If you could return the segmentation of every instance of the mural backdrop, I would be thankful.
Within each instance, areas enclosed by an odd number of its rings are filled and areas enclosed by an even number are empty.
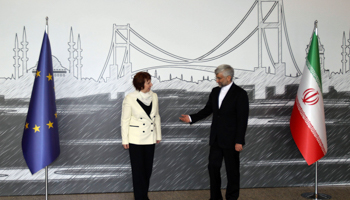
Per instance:
[[[245,148],[241,155],[241,187],[277,187],[314,185],[314,167],[306,164],[293,141],[289,127],[289,121],[315,21],[319,22],[319,39],[328,144],[328,153],[319,163],[319,185],[350,185],[350,147],[349,143],[350,87],[349,57],[350,53],[349,16],[350,2],[345,0],[326,1],[322,0],[279,0],[187,1],[183,0],[117,1],[106,0],[96,1],[42,1],[1,1],[0,22],[0,195],[28,195],[45,193],[44,170],[31,175],[22,156],[21,140],[43,34],[45,29],[45,17],[49,16],[49,34],[53,56],[54,72],[61,151],[61,155],[49,168],[49,194],[116,192],[132,191],[131,172],[128,153],[121,145],[120,126],[121,104],[125,95],[134,90],[131,83],[133,75],[140,71],[147,71],[152,75],[153,89],[159,95],[163,140],[156,148],[154,171],[151,182],[151,191],[172,190],[209,189],[207,165],[210,118],[193,125],[181,123],[178,118],[182,114],[195,113],[204,106],[212,88],[216,86],[213,70],[222,63],[231,64],[235,69],[235,83],[246,89],[250,100],[250,113]]]

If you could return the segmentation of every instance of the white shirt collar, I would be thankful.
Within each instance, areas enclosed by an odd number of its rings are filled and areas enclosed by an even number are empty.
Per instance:
[[[218,101],[218,106],[220,109],[223,99],[224,99],[226,95],[233,83],[232,81],[231,83],[221,88]]]
[[[222,87],[221,90],[222,91],[228,91],[232,85],[233,83],[232,81],[231,83],[227,85]]]

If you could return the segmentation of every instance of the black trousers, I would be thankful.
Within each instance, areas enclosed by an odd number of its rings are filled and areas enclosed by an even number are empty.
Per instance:
[[[210,146],[209,161],[208,167],[210,179],[210,200],[218,200],[223,199],[221,193],[221,177],[220,170],[224,159],[225,163],[227,178],[227,183],[226,194],[225,196],[227,200],[234,200],[238,199],[239,195],[240,181],[240,174],[239,169],[240,167],[239,152],[236,151],[235,148],[229,149],[224,149],[220,148],[216,141],[214,144]]]
[[[154,153],[155,149],[155,144],[149,145],[143,145],[129,144],[129,151],[132,173],[133,186],[134,196],[135,200],[149,200],[148,195],[148,191],[150,182],[150,178],[152,173]]]

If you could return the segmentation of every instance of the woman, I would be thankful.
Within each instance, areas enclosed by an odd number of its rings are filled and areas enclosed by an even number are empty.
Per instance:
[[[161,133],[158,100],[157,94],[151,91],[152,84],[150,74],[146,72],[139,72],[134,76],[133,83],[136,90],[125,97],[122,108],[121,125],[122,144],[125,149],[129,149],[130,161],[131,162],[134,196],[135,200],[148,200],[148,192],[150,179],[152,172],[154,153],[155,147],[155,143],[160,143],[161,139]]]

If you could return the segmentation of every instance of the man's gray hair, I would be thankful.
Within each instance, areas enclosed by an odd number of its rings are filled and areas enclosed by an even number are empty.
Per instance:
[[[231,66],[226,64],[221,64],[223,65],[219,65],[215,70],[215,73],[216,75],[222,72],[222,73],[224,77],[231,76],[231,81],[233,80],[234,76],[234,70]]]

